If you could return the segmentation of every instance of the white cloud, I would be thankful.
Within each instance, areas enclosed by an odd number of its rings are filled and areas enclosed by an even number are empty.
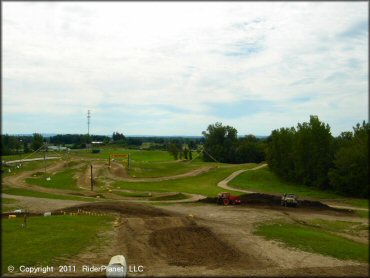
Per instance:
[[[148,134],[150,130],[158,134],[198,134],[214,121],[229,121],[221,113],[217,116],[208,113],[213,104],[232,103],[247,100],[273,101],[277,106],[286,109],[283,116],[280,111],[260,111],[252,116],[235,118],[231,121],[238,130],[249,130],[248,133],[267,134],[273,129],[307,119],[311,113],[328,120],[335,133],[349,129],[357,122],[367,118],[367,111],[363,104],[367,96],[368,76],[368,32],[364,32],[361,22],[368,22],[367,3],[331,2],[169,2],[80,2],[37,3],[7,2],[3,4],[3,111],[5,132],[28,132],[17,128],[15,115],[24,115],[23,120],[29,115],[55,117],[66,115],[80,115],[90,108],[99,115],[108,114],[114,105],[131,111],[141,106],[140,116],[148,117],[146,121],[132,119],[133,123],[124,128],[126,133],[137,133]],[[95,127],[95,133],[112,133],[109,123]],[[50,132],[69,132],[68,125],[60,124],[59,129]],[[166,111],[156,105],[174,106],[171,111]],[[293,102],[307,97],[310,101]],[[157,106],[151,110],[141,105]],[[84,130],[85,121],[81,121],[81,130]],[[158,125],[155,129],[150,128],[151,123]],[[342,123],[346,114],[346,126]],[[265,117],[274,120],[271,124]]]

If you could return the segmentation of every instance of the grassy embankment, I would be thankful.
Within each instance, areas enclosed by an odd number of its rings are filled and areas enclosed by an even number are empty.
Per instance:
[[[288,223],[283,222],[262,224],[258,225],[255,231],[255,234],[260,235],[268,239],[278,241],[289,247],[297,248],[304,251],[321,254],[334,257],[343,260],[354,260],[362,262],[367,262],[369,258],[368,245],[356,242],[332,233],[333,231],[338,232],[342,232],[354,225],[358,225],[358,223],[352,224],[341,221],[325,221],[320,219],[313,223],[309,226],[305,225]],[[368,229],[368,227],[361,227],[360,229]]]
[[[41,172],[34,174],[35,177],[27,178],[26,181],[29,184],[36,185],[48,188],[64,189],[79,190],[81,189],[76,186],[76,181],[74,178],[74,173],[73,169],[69,169],[64,171],[58,172],[54,174],[42,173]],[[51,178],[48,181],[47,178]]]
[[[91,201],[95,201],[96,199],[92,197],[86,197],[72,196],[56,194],[51,193],[41,192],[33,190],[20,188],[12,188],[4,186],[2,188],[2,193],[8,194],[11,195],[24,196],[42,198],[54,199],[65,200],[72,200],[89,202]]]
[[[297,194],[301,198],[306,198],[323,199],[327,200],[330,199],[337,202],[361,208],[368,208],[369,203],[367,199],[347,198],[339,195],[332,191],[325,191],[303,185],[288,182],[284,181],[278,177],[266,167],[258,170],[244,172],[231,181],[229,185],[237,188],[259,192],[264,193],[278,193],[276,194],[288,193]]]
[[[66,216],[36,217],[29,217],[28,220],[27,228],[22,228],[23,218],[9,219],[2,219],[2,273],[7,273],[7,267],[12,264],[17,270],[20,265],[32,266],[43,265],[57,265],[59,257],[70,257],[79,253],[87,246],[91,246],[95,244],[102,246],[103,242],[98,242],[96,235],[100,232],[107,230],[111,227],[110,223],[113,218],[106,216]]]

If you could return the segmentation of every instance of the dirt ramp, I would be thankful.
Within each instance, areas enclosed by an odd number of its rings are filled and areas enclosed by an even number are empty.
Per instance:
[[[205,228],[196,226],[186,226],[184,227],[177,227],[157,230],[152,233],[150,237],[150,243],[151,247],[156,249],[159,253],[164,255],[168,263],[172,265],[183,266],[202,266],[206,265],[219,266],[236,261],[241,257],[240,253],[223,242],[216,238],[216,236],[209,230]]]
[[[88,203],[74,206],[63,209],[64,211],[69,212],[75,212],[79,210],[79,209],[87,211],[96,212],[109,212],[118,213],[125,217],[156,217],[171,216],[175,214],[169,213],[162,210],[158,208],[143,205],[139,204],[127,203],[113,202],[115,203],[109,202],[96,202],[94,203]]]

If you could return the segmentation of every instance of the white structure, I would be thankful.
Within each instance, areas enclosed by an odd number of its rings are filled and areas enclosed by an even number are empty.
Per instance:
[[[125,258],[123,255],[117,255],[112,257],[107,267],[106,272],[106,277],[110,278],[111,277],[126,277],[127,273],[127,266]]]
[[[69,150],[69,148],[61,146],[48,146],[48,150],[60,151],[64,151]]]

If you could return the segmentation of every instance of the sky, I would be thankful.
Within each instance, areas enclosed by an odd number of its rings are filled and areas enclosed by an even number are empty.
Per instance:
[[[295,126],[299,123],[308,122],[310,115],[317,115],[320,120],[330,125],[332,134],[336,136],[368,118],[368,8],[369,2],[2,2],[2,134],[41,133],[87,133],[87,110],[91,111],[90,134],[110,135],[116,131],[128,135],[180,135],[199,136],[211,124],[218,122],[235,127],[239,134],[269,135],[273,129]]]

